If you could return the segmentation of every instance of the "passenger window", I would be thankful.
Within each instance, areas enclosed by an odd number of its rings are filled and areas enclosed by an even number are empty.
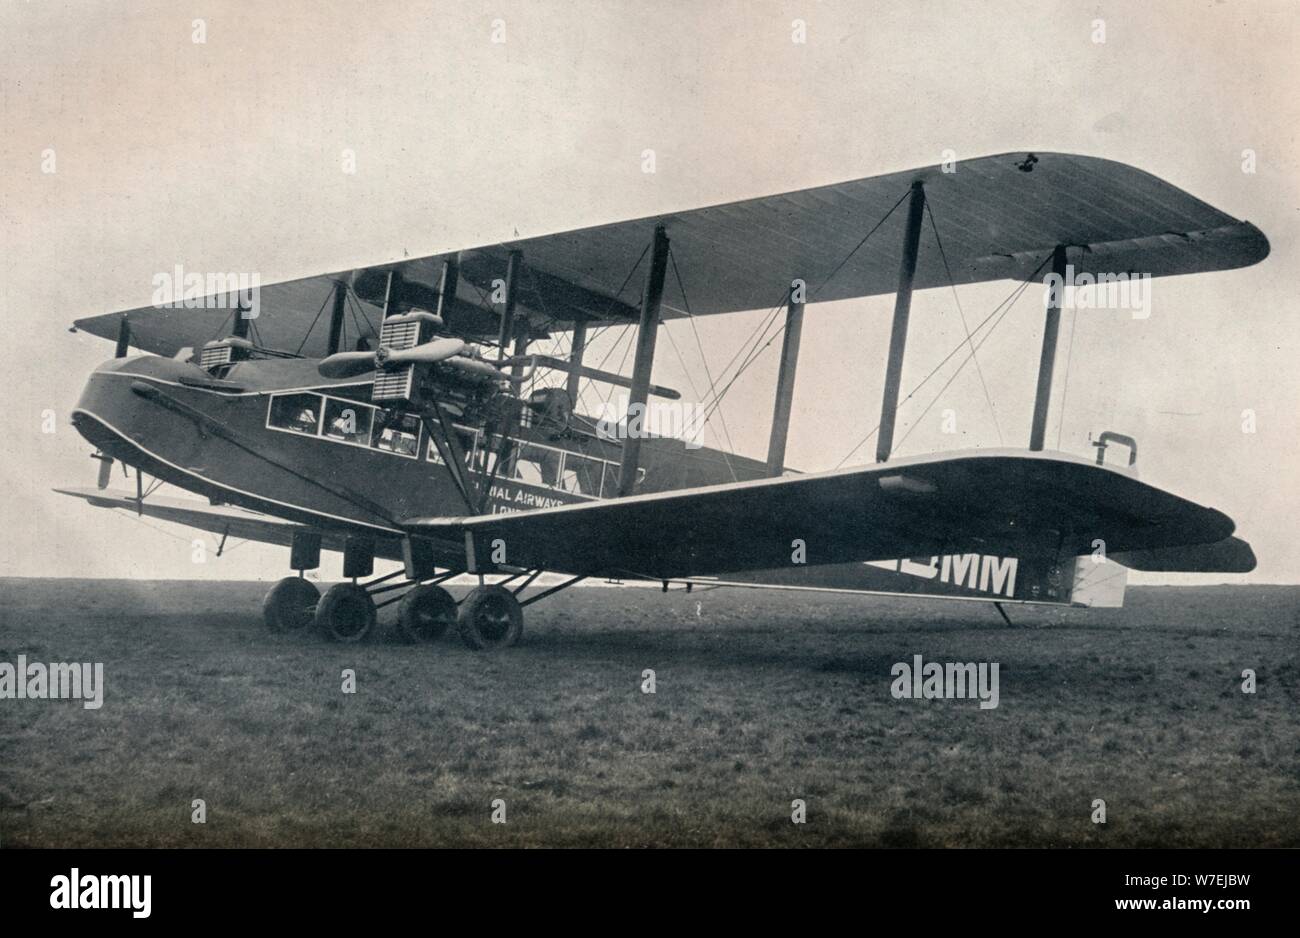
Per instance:
[[[372,408],[353,401],[331,398],[327,398],[325,403],[323,427],[323,435],[327,438],[367,446],[371,436]]]
[[[536,485],[556,487],[558,482],[560,455],[558,451],[522,442],[517,448],[512,475],[514,479]]]
[[[560,486],[564,491],[596,497],[600,496],[602,473],[605,465],[603,461],[583,456],[571,452],[566,454],[564,462],[564,470]]]
[[[619,480],[621,473],[620,466],[611,462],[604,474],[601,490],[601,498],[612,498],[618,496]],[[646,469],[638,468],[634,487],[631,494],[638,494],[646,476]]]
[[[477,431],[453,425],[455,435],[467,464],[473,466],[474,447],[478,436]],[[427,460],[439,464],[444,464],[436,443],[430,437],[427,447]],[[434,432],[441,432],[441,428],[435,424]]]
[[[371,446],[377,449],[415,458],[417,453],[419,430],[419,419],[414,415],[399,412],[378,410],[375,414]]]
[[[312,435],[318,434],[322,399],[319,395],[308,393],[298,393],[273,396],[269,407],[268,425],[274,428]]]
[[[501,437],[490,434],[485,438],[481,438],[475,454],[473,469],[485,475],[491,475],[496,472],[497,452],[503,445]],[[511,466],[513,458],[514,440],[505,440],[504,465],[507,469]]]

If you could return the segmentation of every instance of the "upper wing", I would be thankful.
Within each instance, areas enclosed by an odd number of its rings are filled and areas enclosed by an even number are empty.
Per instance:
[[[1159,178],[1118,162],[1076,155],[1015,153],[960,161],[952,172],[933,166],[719,205],[465,249],[461,253],[461,281],[448,318],[448,333],[463,336],[495,335],[498,312],[488,301],[493,279],[504,277],[507,251],[522,250],[525,265],[518,311],[540,333],[565,328],[577,316],[598,322],[635,321],[638,278],[629,277],[658,223],[665,224],[693,315],[771,308],[783,299],[793,277],[805,280],[811,302],[893,293],[896,288],[905,211],[895,211],[860,251],[853,247],[921,179],[956,283],[1028,278],[1058,243],[1084,248],[1072,262],[1079,273],[1144,273],[1161,276],[1248,266],[1268,256],[1269,242],[1257,228],[1220,211]],[[265,288],[257,325],[264,345],[292,349],[298,346],[330,296],[336,278],[321,276]],[[129,311],[134,345],[164,355],[218,336],[229,309],[161,310],[149,307]],[[405,301],[428,308],[435,302],[444,253],[393,264],[404,276]],[[352,278],[359,331],[373,333],[385,279],[373,268]],[[948,285],[948,278],[930,226],[925,225],[914,285],[918,289]],[[77,320],[77,327],[108,338],[116,337],[120,313]],[[665,319],[686,315],[678,290],[667,290],[662,314]],[[307,355],[323,354],[326,329],[319,324],[302,349]]]
[[[464,541],[482,570],[502,545],[507,564],[585,575],[637,575],[656,579],[788,566],[798,541],[803,541],[808,565],[973,552],[1013,554],[1026,550],[1051,550],[1069,556],[1094,552],[1100,540],[1108,553],[1218,542],[1232,534],[1234,523],[1227,516],[1144,483],[1124,473],[1060,454],[989,452],[898,460],[879,466],[690,489],[506,515],[408,520],[407,529],[439,541]]]
[[[104,338],[116,339],[123,314],[130,319],[131,345],[143,351],[169,357],[186,347],[198,349],[203,343],[230,335],[231,303],[223,294],[220,303],[208,303],[208,298],[201,298],[191,307],[150,306],[75,320],[74,327]],[[305,355],[316,358],[326,355],[329,309],[336,281],[331,276],[318,276],[261,287],[258,314],[254,321],[261,346]],[[353,294],[346,319],[348,347],[353,347],[358,337],[365,337],[374,345],[382,315],[379,307]]]

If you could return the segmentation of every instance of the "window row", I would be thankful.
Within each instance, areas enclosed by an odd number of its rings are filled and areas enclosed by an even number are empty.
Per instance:
[[[416,415],[388,411],[356,401],[330,397],[308,392],[273,395],[270,402],[267,421],[268,428],[323,438],[392,453],[414,459],[418,457],[420,422]]]
[[[416,415],[390,411],[355,401],[305,391],[271,395],[266,427],[326,439],[417,459],[419,450],[420,420]],[[554,447],[508,439],[503,464],[496,477],[593,498],[609,498],[617,495],[620,473],[620,464]],[[454,424],[457,441],[470,471],[491,476],[496,465],[500,441],[494,438],[485,446],[483,432]],[[427,460],[438,465],[444,462],[432,438],[427,443]],[[637,484],[645,478],[645,469],[638,469]]]
[[[553,447],[510,439],[507,444],[502,468],[496,473],[497,477],[593,498],[609,498],[617,495],[621,467],[617,463]],[[491,475],[496,465],[500,441],[495,437],[485,446],[483,432],[454,424],[457,441],[471,472]],[[427,460],[442,465],[443,460],[434,441],[430,440],[427,447]],[[638,484],[645,478],[645,469],[638,469]]]

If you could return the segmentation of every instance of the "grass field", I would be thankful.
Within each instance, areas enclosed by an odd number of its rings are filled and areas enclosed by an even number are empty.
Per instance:
[[[95,712],[70,701],[0,700],[0,846],[571,846],[1300,846],[1300,587],[1134,588],[1126,610],[1011,609],[1011,629],[987,606],[743,590],[663,594],[649,589],[574,589],[528,608],[524,645],[492,657],[468,651],[452,634],[435,646],[411,647],[383,637],[358,647],[324,644],[311,635],[271,636],[259,622],[263,584],[0,579],[0,661],[101,661],[105,669],[105,705]],[[1000,707],[981,711],[974,700],[894,700],[889,667],[916,654],[935,661],[999,662]],[[207,824],[191,824],[191,801],[206,800]],[[1240,692],[1245,667],[1258,672],[1258,693]],[[791,801],[807,803],[807,824],[791,824]],[[1107,824],[1091,823],[1092,802],[1106,800]],[[344,668],[356,669],[357,692],[341,693]],[[656,694],[641,693],[643,669],[656,671]],[[494,798],[506,803],[506,824],[490,823]]]

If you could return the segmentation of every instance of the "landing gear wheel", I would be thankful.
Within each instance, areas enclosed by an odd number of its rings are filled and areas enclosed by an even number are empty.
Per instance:
[[[457,605],[451,594],[440,586],[434,584],[416,585],[400,600],[398,630],[403,639],[412,643],[431,643],[440,639],[451,625],[457,621]]]
[[[311,623],[320,597],[319,589],[308,580],[298,577],[287,577],[277,582],[266,594],[262,606],[264,620],[268,629],[273,632],[298,631]]]
[[[486,585],[475,588],[461,604],[458,614],[458,629],[464,643],[474,650],[493,650],[512,646],[518,642],[522,634],[523,618],[522,607],[510,591],[499,585]]]
[[[321,599],[315,611],[315,624],[323,636],[330,640],[348,643],[360,642],[373,630],[376,620],[376,607],[369,593],[360,585],[349,583],[341,583],[330,587]]]

